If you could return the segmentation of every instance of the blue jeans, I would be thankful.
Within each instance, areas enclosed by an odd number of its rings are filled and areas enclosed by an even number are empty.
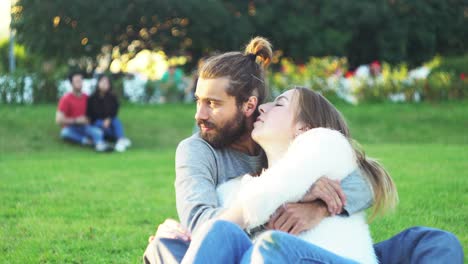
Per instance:
[[[388,240],[383,241],[374,245],[375,252],[381,264],[382,263],[463,263],[464,259],[464,255],[462,246],[460,242],[454,234],[438,229],[426,227],[414,227],[405,230]]]
[[[112,118],[109,127],[105,128],[103,126],[104,121],[103,119],[99,119],[94,122],[93,125],[102,129],[106,138],[115,139],[117,140],[121,138],[124,138],[124,133],[123,126],[120,120],[116,117]]]
[[[283,232],[273,231],[266,232],[253,244],[245,233],[237,225],[224,221],[215,221],[203,228],[189,247],[189,243],[174,239],[157,239],[149,244],[144,256],[146,263],[180,263],[185,254],[186,262],[211,263],[257,263],[257,259],[261,259],[266,263],[356,263],[351,260],[339,256]],[[389,239],[374,245],[374,248],[380,263],[463,263],[463,249],[457,238],[451,233],[436,229],[424,227],[412,227]]]
[[[99,128],[89,125],[71,125],[63,128],[60,133],[61,138],[64,139],[69,140],[76,143],[83,144],[90,138],[94,144],[103,143],[103,132]]]
[[[267,231],[260,235],[254,244],[242,229],[238,225],[225,221],[214,221],[209,224],[204,226],[194,239],[182,261],[186,263],[279,263],[325,263],[348,264],[358,264],[354,261],[340,256],[286,233],[278,231]]]

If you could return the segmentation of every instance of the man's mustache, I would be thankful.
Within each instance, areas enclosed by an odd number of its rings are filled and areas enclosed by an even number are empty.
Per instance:
[[[214,123],[207,121],[203,120],[199,120],[198,122],[197,120],[197,125],[200,127],[202,125],[207,128],[213,129],[217,127],[216,126]]]

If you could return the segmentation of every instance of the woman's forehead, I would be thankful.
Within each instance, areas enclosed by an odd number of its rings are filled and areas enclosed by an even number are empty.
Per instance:
[[[283,93],[276,98],[276,100],[278,100],[282,98],[288,99],[290,102],[292,98],[295,91],[295,89],[291,89],[289,90],[288,90]]]

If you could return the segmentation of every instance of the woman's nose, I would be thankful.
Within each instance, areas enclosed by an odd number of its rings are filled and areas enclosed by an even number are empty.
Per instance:
[[[261,104],[259,107],[259,112],[261,113],[265,113],[265,104]]]

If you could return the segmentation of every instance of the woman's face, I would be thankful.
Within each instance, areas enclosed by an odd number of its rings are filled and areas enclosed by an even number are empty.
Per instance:
[[[261,145],[270,142],[274,142],[278,144],[289,144],[294,138],[297,132],[298,125],[295,121],[296,105],[294,98],[295,93],[297,93],[295,89],[290,89],[279,96],[272,102],[263,104],[259,106],[260,115],[259,116],[254,124],[254,129],[252,132],[252,138]]]
[[[98,84],[98,88],[101,93],[106,93],[110,88],[110,83],[108,78],[106,77],[104,77],[100,79]]]

